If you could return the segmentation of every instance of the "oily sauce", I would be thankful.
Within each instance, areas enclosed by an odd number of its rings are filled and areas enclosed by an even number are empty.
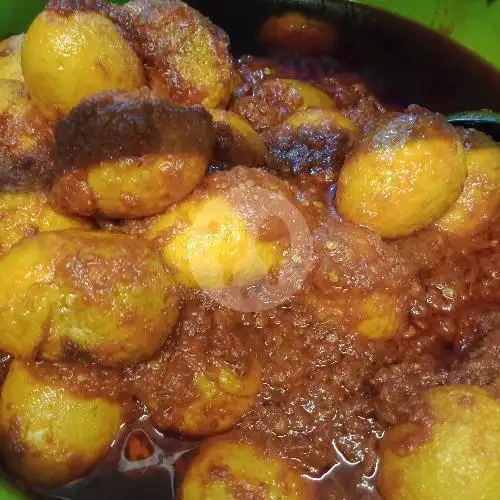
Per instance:
[[[195,294],[184,297],[184,308],[175,333],[168,343],[184,349],[177,355],[193,358],[201,364],[222,360],[245,371],[245,350],[257,352],[262,364],[263,386],[252,408],[230,433],[247,437],[265,448],[277,449],[317,485],[316,498],[328,500],[377,500],[378,443],[388,426],[410,421],[422,410],[421,390],[451,383],[491,385],[500,373],[500,213],[496,213],[485,230],[469,239],[446,236],[431,229],[391,242],[374,241],[374,253],[348,252],[348,245],[339,251],[344,263],[363,284],[386,279],[399,290],[409,310],[403,333],[389,340],[375,343],[324,325],[312,315],[309,295],[322,287],[320,276],[295,296],[276,308],[256,313],[233,312]],[[270,130],[296,110],[295,96],[281,101],[272,86],[262,88],[263,81],[278,77],[310,81],[333,97],[342,113],[359,125],[363,135],[400,107],[386,100],[382,103],[360,76],[332,58],[267,58],[243,55],[236,63],[240,78],[231,107],[263,134],[273,153],[268,169],[289,181],[295,198],[306,207],[312,224],[326,205],[333,219],[340,220],[334,206],[337,174],[350,145],[335,133],[318,138],[302,129],[300,139],[288,131],[276,135]],[[38,492],[46,498],[73,499],[174,499],[191,460],[202,442],[195,435],[188,439],[158,431],[142,407],[124,427],[106,458],[86,477],[51,492]],[[179,373],[170,397],[182,401],[188,388],[181,381],[188,373]],[[355,243],[365,238],[361,229],[346,236],[346,241]],[[225,170],[231,166],[216,161],[210,171]],[[6,356],[0,360],[0,377],[11,360]],[[137,384],[135,372],[124,373],[130,384]],[[200,351],[190,342],[189,335],[204,346]],[[317,299],[318,312],[324,305]]]
[[[381,498],[376,489],[378,462],[378,443],[388,426],[413,420],[422,408],[421,390],[449,383],[490,385],[500,372],[500,245],[500,214],[495,214],[487,229],[467,240],[447,236],[429,229],[408,237],[384,243],[386,249],[380,253],[344,255],[363,280],[380,279],[379,274],[389,274],[410,303],[406,329],[403,334],[382,342],[371,342],[317,323],[301,301],[312,289],[307,289],[277,308],[257,313],[237,313],[206,302],[196,296],[188,297],[172,345],[187,333],[207,345],[203,354],[191,349],[189,341],[181,343],[186,356],[207,356],[202,362],[223,358],[235,366],[246,361],[241,356],[249,345],[259,352],[263,367],[263,387],[252,409],[231,432],[248,437],[265,447],[278,448],[281,454],[296,463],[317,487],[316,498],[373,500]],[[55,492],[55,498],[79,499],[94,498],[174,498],[190,460],[201,441],[160,434],[145,415],[124,427],[108,456],[90,475]],[[341,102],[345,113],[369,131],[388,110],[380,104],[356,74],[339,74],[337,62],[288,59],[280,61],[245,56],[238,61],[243,83],[237,93],[242,99],[252,95],[253,87],[265,79],[276,75],[313,81]],[[334,219],[335,178],[338,168],[333,162],[327,183],[322,176],[302,176],[286,175],[297,198],[310,206],[313,219],[315,206],[329,206]],[[245,102],[252,102],[247,118],[265,129],[274,112],[265,98],[259,111],[259,100],[240,101],[239,110],[245,112]],[[183,383],[175,386],[177,399],[182,400]],[[224,339],[225,332],[231,332],[239,341]],[[363,274],[363,270],[372,268],[375,275]],[[400,276],[417,276],[409,282]],[[288,113],[286,106],[276,112]]]
[[[224,357],[237,366],[239,354],[228,344],[226,352],[220,352],[224,331],[238,332],[240,353],[250,345],[259,351],[263,365],[263,387],[252,409],[231,432],[248,436],[263,446],[277,447],[282,455],[301,465],[303,471],[317,486],[317,498],[373,500],[380,498],[376,490],[378,440],[382,437],[387,426],[411,420],[421,407],[420,390],[448,383],[490,384],[500,372],[500,334],[500,307],[500,226],[497,214],[487,229],[467,241],[426,230],[406,238],[387,243],[391,257],[383,257],[379,254],[350,256],[353,269],[377,268],[376,273],[398,268],[401,275],[417,275],[413,282],[401,280],[401,294],[407,294],[411,305],[405,334],[383,342],[370,342],[318,324],[300,304],[307,290],[277,308],[253,314],[232,312],[192,297],[183,311],[173,344],[187,331],[208,344],[206,356]],[[173,498],[188,465],[200,442],[160,434],[147,417],[143,417],[123,428],[107,458],[88,476],[55,492],[55,498],[79,499],[94,498],[142,498],[146,500]],[[390,108],[381,104],[357,75],[344,73],[336,61],[288,58],[276,60],[244,56],[237,61],[241,81],[233,107],[262,132],[294,111],[293,102],[272,108],[273,94],[255,94],[255,87],[270,77],[295,78],[313,82],[335,98],[343,113],[368,132]],[[297,198],[310,206],[314,219],[314,207],[328,205],[334,218],[335,179],[340,165],[333,162],[326,167],[320,152],[331,147],[329,140],[308,145],[315,155],[300,150],[294,158],[289,139],[287,144],[277,142],[284,156],[310,175],[286,175]],[[182,385],[175,386],[177,400],[182,400]],[[322,166],[320,173],[310,167],[317,159]],[[345,155],[338,140],[335,144],[339,156]],[[213,337],[221,341],[219,346],[209,345]],[[198,355],[184,344],[188,356]],[[279,152],[275,171],[280,175]]]

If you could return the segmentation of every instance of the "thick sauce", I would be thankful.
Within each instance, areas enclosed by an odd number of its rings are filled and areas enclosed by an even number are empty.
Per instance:
[[[188,387],[192,363],[205,367],[221,362],[245,373],[249,352],[256,353],[261,361],[263,385],[254,406],[230,433],[280,451],[318,485],[318,499],[378,499],[376,488],[378,442],[388,426],[416,419],[422,406],[419,396],[422,390],[449,383],[491,385],[500,373],[500,227],[497,213],[486,230],[469,239],[451,238],[430,229],[393,241],[375,243],[382,248],[374,253],[349,253],[348,245],[339,253],[362,285],[386,276],[405,298],[409,312],[404,331],[393,339],[377,342],[350,335],[314,318],[307,297],[321,286],[321,279],[308,283],[305,289],[279,307],[257,313],[237,313],[198,296],[187,297],[177,330],[162,354],[167,360],[175,357],[176,376],[164,381],[161,374],[149,374],[146,381],[134,370],[130,379],[146,392],[157,392],[163,400],[162,408],[189,398]],[[79,499],[96,498],[172,498],[199,441],[161,435],[145,416],[125,427],[106,460],[88,477],[57,491],[58,497]],[[238,63],[243,82],[238,94],[243,100],[261,80],[276,75],[313,81],[337,99],[342,111],[368,131],[386,111],[354,75],[338,75],[334,61],[287,60],[280,66],[279,62],[245,57]],[[309,209],[313,221],[316,207],[333,204],[336,184],[314,177],[288,178],[298,199]],[[282,120],[288,113],[286,106],[275,110],[268,107],[272,94],[263,97],[262,109],[258,109],[259,97],[246,107],[244,100],[235,106],[263,131],[271,120]],[[154,416],[164,423],[175,417],[166,413]],[[352,242],[366,236],[355,233]],[[316,250],[316,258],[321,259],[321,250]],[[321,298],[315,306],[321,311]]]
[[[314,267],[297,293],[275,307],[251,313],[232,310],[200,292],[182,291],[182,310],[175,330],[153,361],[124,369],[117,387],[149,404],[149,413],[138,401],[107,456],[85,477],[54,491],[38,492],[46,498],[75,499],[175,499],[187,469],[203,440],[199,435],[161,433],[154,427],[179,428],[180,417],[175,410],[191,403],[194,374],[208,373],[215,367],[226,367],[243,379],[252,369],[255,358],[260,363],[262,384],[254,403],[228,432],[238,440],[254,442],[265,449],[276,450],[316,485],[315,498],[327,500],[380,500],[377,485],[379,441],[391,426],[423,418],[422,390],[447,384],[471,384],[496,389],[500,378],[500,211],[494,214],[486,227],[471,238],[450,237],[430,227],[407,237],[386,241],[364,228],[343,225],[334,207],[338,173],[353,143],[337,130],[318,135],[314,128],[300,127],[298,131],[282,125],[301,106],[301,98],[293,89],[286,91],[272,79],[294,79],[313,83],[335,100],[337,110],[358,125],[361,136],[367,134],[383,119],[400,110],[388,102],[380,102],[362,79],[331,58],[264,58],[244,56],[237,60],[238,83],[228,108],[246,118],[267,144],[266,168],[287,182],[311,230]],[[394,338],[373,341],[353,332],[358,319],[356,305],[368,290],[395,295],[400,326]],[[338,290],[351,287],[355,294],[340,299],[342,310],[334,320],[328,299],[333,283],[338,281]],[[232,415],[231,401],[212,414],[207,410],[206,426],[214,425]],[[145,227],[102,221],[104,231],[140,233]],[[234,166],[215,158],[209,172],[225,171]],[[0,358],[0,383],[7,372],[10,357]],[[270,241],[282,228],[271,223],[265,232]],[[333,255],[339,274],[333,275],[328,263]]]

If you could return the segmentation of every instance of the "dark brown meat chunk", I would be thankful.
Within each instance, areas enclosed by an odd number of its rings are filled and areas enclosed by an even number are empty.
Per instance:
[[[200,107],[186,107],[152,97],[145,90],[134,93],[121,93],[112,92],[93,96],[84,100],[64,119],[58,122],[55,133],[57,162],[63,172],[97,163],[128,157],[140,157],[149,153],[188,153],[201,150],[211,152],[214,139],[212,123],[209,113]]]

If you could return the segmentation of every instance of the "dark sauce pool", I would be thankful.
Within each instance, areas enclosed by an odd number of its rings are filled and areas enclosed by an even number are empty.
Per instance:
[[[146,416],[133,424],[124,426],[105,460],[88,476],[63,487],[52,493],[52,497],[59,498],[81,500],[92,498],[123,499],[142,498],[148,500],[171,499],[175,498],[175,476],[180,473],[200,444],[196,442],[185,442],[175,438],[166,437],[160,433],[150,424]]]
[[[190,442],[163,435],[154,428],[146,416],[131,425],[123,426],[120,433],[108,455],[88,476],[42,496],[47,499],[72,500],[102,499],[117,500],[142,498],[140,500],[174,500],[178,489],[189,466],[190,460],[194,457],[201,442]],[[326,500],[345,498],[355,498],[359,500],[381,500],[373,483],[377,470],[369,477],[364,476],[361,484],[359,484],[359,472],[356,465],[347,462],[339,452],[339,461],[323,474],[318,477],[309,477],[317,486],[315,499]],[[343,497],[337,496],[342,491]]]

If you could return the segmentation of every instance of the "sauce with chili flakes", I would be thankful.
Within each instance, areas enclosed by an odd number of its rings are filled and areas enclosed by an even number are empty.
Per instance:
[[[315,498],[327,500],[381,500],[377,487],[380,439],[392,426],[426,417],[421,391],[446,384],[494,385],[500,376],[500,210],[496,211],[482,230],[469,238],[447,235],[431,227],[401,239],[383,240],[370,230],[344,225],[334,206],[338,173],[353,144],[337,135],[320,138],[275,132],[301,105],[295,92],[281,92],[265,82],[278,78],[295,79],[312,83],[333,99],[337,110],[358,126],[362,137],[395,112],[389,103],[381,103],[358,75],[348,72],[332,58],[291,57],[269,58],[242,56],[235,62],[239,81],[229,107],[247,119],[267,143],[267,170],[286,180],[312,231],[315,267],[296,294],[278,306],[252,313],[234,311],[195,291],[183,291],[181,314],[174,333],[153,360],[121,370],[128,391],[151,407],[149,411],[139,404],[132,421],[123,426],[108,455],[85,477],[52,492],[53,498],[175,499],[190,463],[210,431],[211,420],[231,419],[236,405],[231,401],[221,408],[204,408],[208,429],[195,433],[160,432],[155,426],[173,429],[183,424],[175,409],[188,407],[193,398],[193,379],[224,366],[243,379],[257,359],[261,372],[261,385],[254,402],[224,431],[236,439],[257,443],[263,450],[276,450],[315,486]],[[376,340],[358,334],[359,305],[372,290],[396,296],[397,334]],[[116,224],[102,220],[103,230],[140,234],[145,230],[140,223]],[[6,373],[10,357],[0,358],[0,379]],[[338,265],[334,272],[328,268],[328,259],[333,257]],[[212,166],[211,172],[229,169],[235,165]],[[338,301],[339,317],[336,321],[331,302]],[[343,292],[350,287],[355,290],[351,296]]]
[[[389,426],[414,419],[422,404],[419,397],[422,390],[449,383],[491,384],[500,373],[500,220],[497,212],[486,229],[469,239],[450,237],[429,229],[405,238],[381,243],[385,254],[396,253],[395,259],[384,262],[379,253],[339,254],[340,259],[351,259],[351,269],[359,274],[361,284],[398,268],[399,275],[417,276],[412,282],[400,280],[400,293],[408,295],[408,316],[404,331],[392,339],[379,342],[367,340],[315,321],[314,314],[301,303],[301,298],[316,287],[311,283],[297,296],[278,307],[259,313],[238,313],[193,296],[186,296],[184,309],[175,334],[166,349],[180,358],[184,356],[204,367],[221,362],[242,373],[246,370],[248,349],[257,352],[262,365],[262,388],[253,407],[230,432],[274,448],[296,465],[318,486],[317,499],[380,499],[375,487],[378,463],[378,441]],[[90,476],[58,491],[66,498],[85,499],[104,491],[107,498],[133,498],[140,491],[141,499],[172,498],[198,443],[161,434],[145,419],[126,427],[107,458]],[[238,66],[243,83],[235,95],[249,96],[252,88],[271,76],[302,78],[314,82],[337,99],[342,112],[369,131],[386,112],[354,75],[337,76],[335,63],[326,62],[262,60],[244,56]],[[289,181],[296,197],[305,206],[311,221],[328,206],[334,211],[335,183],[323,184],[313,177],[291,177]],[[171,380],[170,394],[157,382],[164,398],[172,404],[189,398],[189,383],[182,383],[182,377],[193,377],[188,369]],[[268,120],[275,110],[267,108],[265,113],[254,115],[254,120]],[[190,338],[206,346],[201,351],[190,347]],[[279,123],[286,106],[274,115]],[[130,372],[133,384],[138,372]],[[374,276],[361,272],[371,268]],[[175,352],[180,344],[185,351]]]
[[[489,228],[467,240],[453,239],[427,230],[407,238],[384,244],[394,248],[417,277],[412,289],[407,329],[393,339],[380,342],[365,341],[357,335],[348,335],[314,323],[312,316],[293,300],[270,311],[253,314],[237,314],[213,304],[199,303],[194,297],[182,316],[172,346],[174,350],[179,337],[187,334],[210,343],[211,338],[223,339],[225,331],[238,331],[260,354],[263,367],[263,386],[252,411],[245,415],[231,432],[245,435],[265,446],[278,447],[283,455],[300,465],[305,474],[319,485],[318,498],[333,499],[380,499],[374,487],[377,471],[377,442],[389,426],[415,419],[422,407],[419,397],[421,390],[450,383],[490,385],[500,374],[500,290],[499,213],[495,215]],[[166,438],[145,423],[139,434],[130,427],[124,449],[117,446],[110,456],[120,452],[122,463],[135,464],[133,470],[121,467],[119,476],[113,475],[112,488],[136,476],[136,466],[143,465],[141,477],[151,475],[153,483],[160,484],[165,492],[174,487],[172,481],[182,476],[196,442]],[[198,362],[205,364],[220,359],[244,371],[245,346],[241,344],[236,352],[228,345],[210,345]],[[69,498],[88,498],[78,493],[82,486],[76,485],[64,491],[72,492]],[[182,400],[182,384],[176,387],[176,400]],[[156,452],[163,457],[152,463],[151,458]],[[99,466],[92,477],[100,478]]]

